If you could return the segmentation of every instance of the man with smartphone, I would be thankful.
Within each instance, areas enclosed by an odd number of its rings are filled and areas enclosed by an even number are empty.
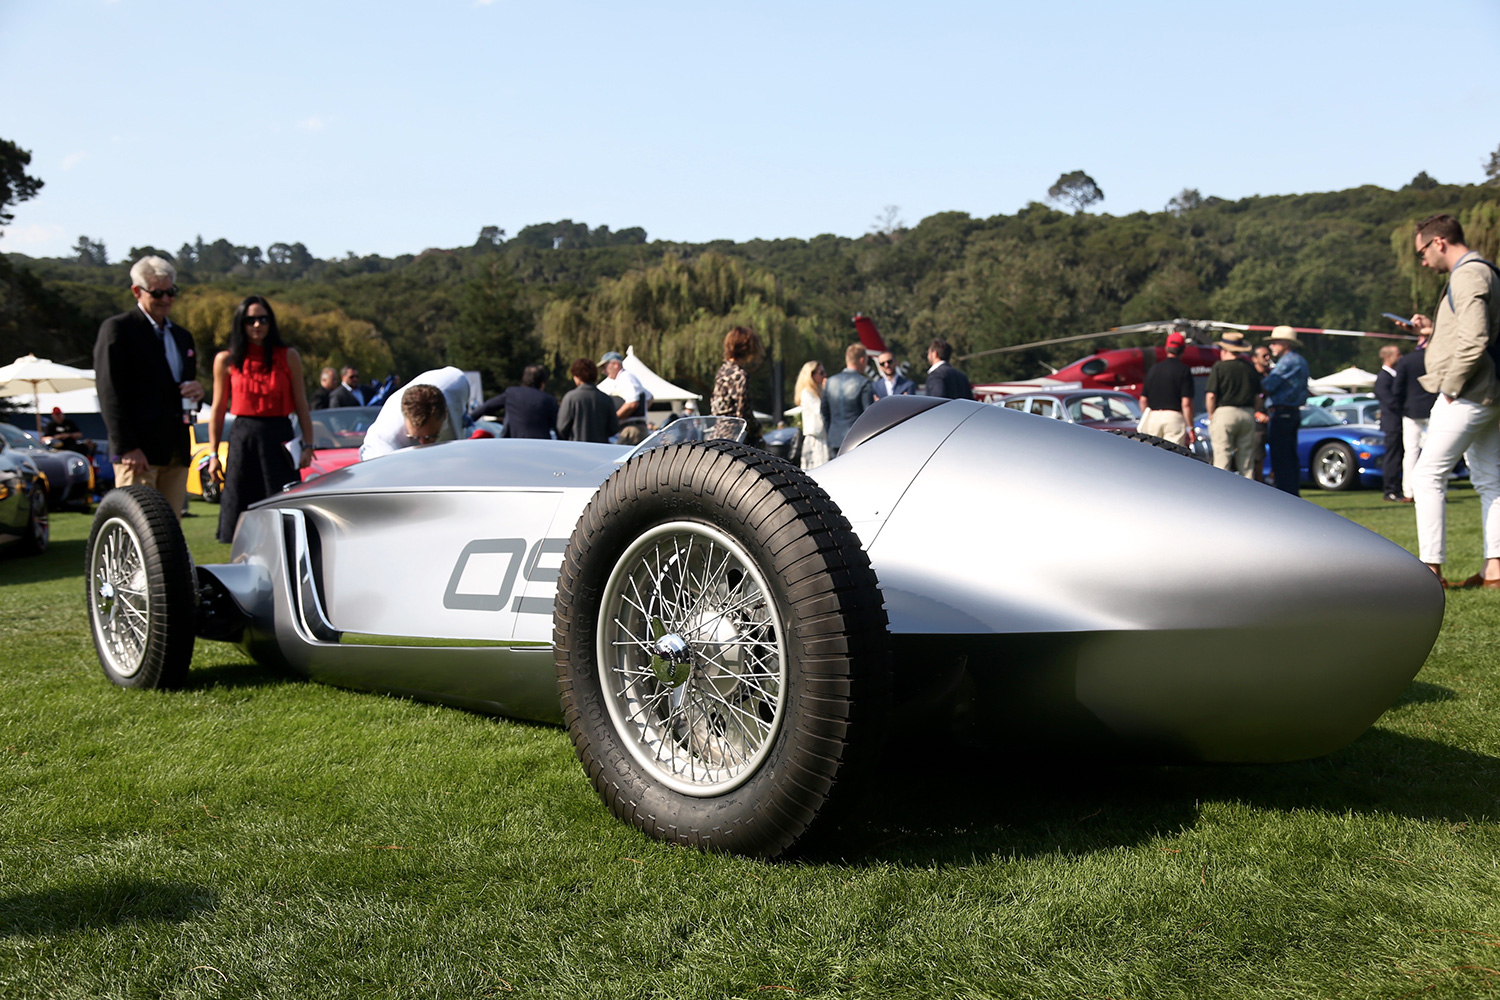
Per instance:
[[[1458,586],[1500,589],[1500,379],[1489,351],[1500,337],[1500,271],[1467,246],[1462,228],[1454,217],[1440,213],[1423,221],[1416,226],[1414,247],[1422,266],[1450,275],[1434,320],[1417,313],[1410,320],[1418,335],[1430,338],[1420,385],[1437,395],[1429,420],[1425,443],[1412,474],[1420,558],[1448,586],[1441,573],[1446,554],[1446,498],[1448,474],[1461,455],[1466,457],[1474,490],[1479,496],[1484,549],[1483,567]]]

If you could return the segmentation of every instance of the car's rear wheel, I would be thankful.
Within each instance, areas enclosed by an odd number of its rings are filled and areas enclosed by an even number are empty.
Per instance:
[[[86,592],[93,640],[103,671],[112,682],[123,687],[165,688],[179,685],[186,677],[194,646],[195,602],[191,559],[176,517],[166,499],[151,486],[129,486],[110,491],[97,507],[86,551]]]
[[[1327,442],[1316,449],[1312,461],[1312,477],[1317,486],[1328,491],[1345,491],[1353,489],[1358,481],[1358,470],[1352,450],[1345,444],[1338,442]]]
[[[45,552],[50,545],[50,519],[48,503],[45,490],[38,486],[34,486],[28,500],[28,518],[20,545],[22,550],[31,554],[40,554]]]
[[[554,637],[563,712],[578,756],[600,796],[617,816],[657,838],[704,848],[773,857],[836,817],[879,752],[890,694],[890,656],[886,620],[875,576],[857,538],[834,503],[800,469],[755,449],[725,442],[660,448],[634,458],[601,487],[574,529],[561,571],[554,615]]]

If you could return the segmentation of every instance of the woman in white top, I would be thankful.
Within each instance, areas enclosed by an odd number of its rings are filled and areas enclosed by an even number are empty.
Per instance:
[[[814,360],[805,363],[799,373],[794,392],[800,406],[803,436],[800,465],[805,470],[812,470],[829,461],[829,450],[826,427],[821,410],[823,384],[826,380],[826,373],[822,363]]]

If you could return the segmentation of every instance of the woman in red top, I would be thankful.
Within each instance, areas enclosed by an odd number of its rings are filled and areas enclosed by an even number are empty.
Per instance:
[[[213,401],[209,423],[209,474],[224,478],[218,533],[220,542],[231,542],[240,514],[252,504],[273,495],[298,479],[298,467],[306,468],[314,452],[306,436],[312,426],[305,392],[302,364],[297,351],[283,345],[270,304],[260,295],[246,297],[233,314],[228,350],[217,353],[213,366]],[[304,435],[297,468],[284,444],[293,437],[289,415],[295,411]],[[226,411],[234,414],[226,470],[220,467],[218,452]]]

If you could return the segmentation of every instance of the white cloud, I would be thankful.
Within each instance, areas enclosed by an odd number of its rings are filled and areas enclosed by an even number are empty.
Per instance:
[[[61,166],[64,171],[70,170],[89,157],[89,154],[85,151],[79,151],[65,155],[61,162]]]
[[[297,122],[297,128],[306,132],[320,132],[326,129],[327,125],[327,121],[320,116],[314,115]]]

